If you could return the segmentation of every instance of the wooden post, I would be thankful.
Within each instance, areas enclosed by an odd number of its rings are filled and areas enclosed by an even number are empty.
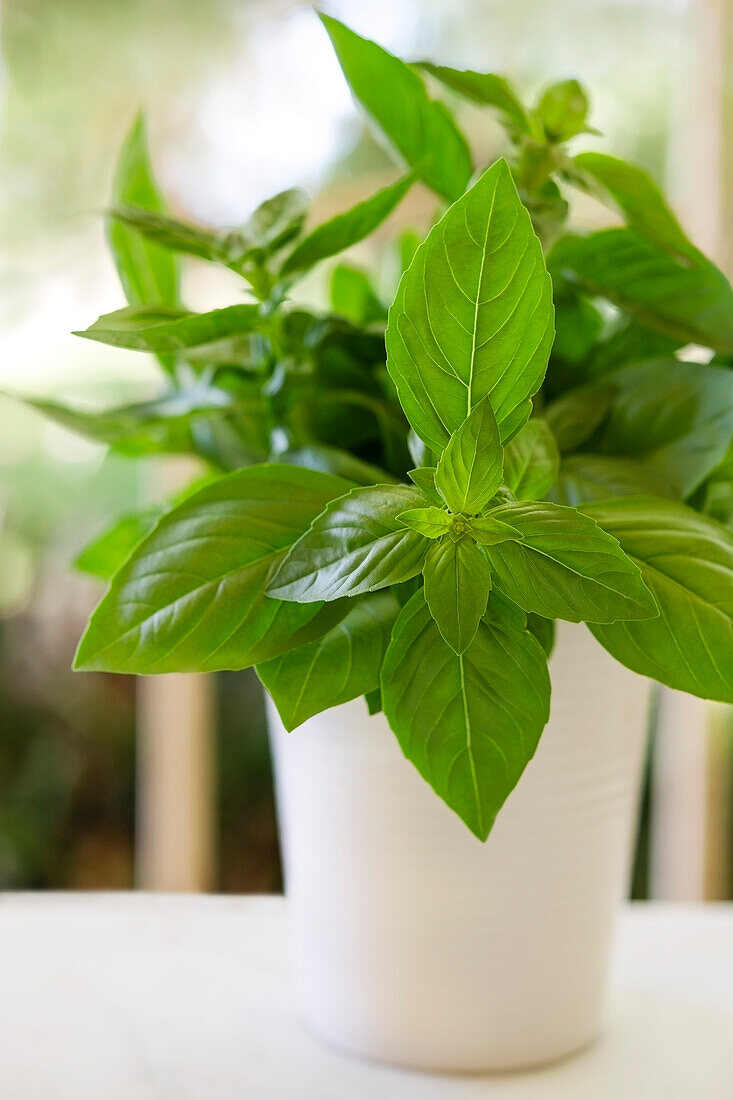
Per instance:
[[[712,709],[704,701],[662,688],[652,784],[650,879],[652,897],[673,900],[697,900],[725,895],[729,870],[729,838],[723,824],[726,820],[725,802],[729,795],[727,772],[721,757],[730,741],[720,734],[720,714],[714,723]],[[730,0],[689,0],[688,24],[682,45],[686,58],[675,74],[676,99],[670,132],[669,191],[674,206],[693,242],[724,267],[729,261],[725,211],[725,106]]]
[[[216,683],[214,675],[172,674],[137,679],[137,807],[136,882],[140,889],[156,891],[207,891],[215,886],[215,773]],[[165,498],[200,472],[199,465],[182,458],[155,465],[153,477],[156,485],[156,499]]]

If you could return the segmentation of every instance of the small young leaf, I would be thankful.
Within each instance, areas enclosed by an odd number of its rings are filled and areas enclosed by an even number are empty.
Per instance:
[[[408,509],[424,507],[424,496],[418,489],[403,485],[383,485],[355,489],[331,503],[314,521],[309,529],[293,546],[268,587],[268,594],[278,599],[305,603],[361,594],[407,580],[420,573],[428,544],[425,538],[398,521],[397,516]]]
[[[485,398],[474,407],[463,423],[452,435],[438,463],[436,474],[436,486],[451,511],[472,514],[480,512],[493,497],[502,480],[503,454],[497,423],[489,398]]]
[[[169,250],[220,263],[241,273],[243,265],[256,254],[258,258],[266,257],[284,247],[302,229],[307,207],[307,197],[300,189],[292,189],[278,194],[262,203],[241,228],[223,231],[204,229],[138,206],[127,204],[119,205],[111,211],[111,217],[116,221],[132,228],[149,240]]]
[[[555,625],[554,621],[532,613],[527,616],[527,629],[531,631],[537,639],[541,646],[547,658],[551,656],[554,645],[555,635]]]
[[[92,340],[119,347],[150,352],[172,352],[202,346],[240,334],[260,331],[267,325],[257,305],[251,304],[240,304],[203,313],[172,311],[166,315],[159,310],[136,308],[123,309],[102,316],[87,329],[73,334]]]
[[[387,332],[388,369],[413,430],[439,454],[474,407],[489,395],[505,443],[522,425],[532,411],[529,399],[542,383],[553,336],[553,314],[550,283],[540,247],[505,160],[497,161],[433,228],[403,276],[389,316]]]
[[[430,500],[437,504],[442,506],[443,502],[442,498],[436,487],[436,467],[422,467],[408,471],[408,475],[415,485],[423,491]]]
[[[469,151],[465,140],[448,111],[443,105],[430,99],[420,78],[411,68],[372,41],[362,38],[333,18],[321,14],[321,19],[330,37],[342,69],[354,95],[379,126],[408,164],[417,171],[426,184],[449,202],[458,198],[465,190],[473,170]]]
[[[522,536],[521,531],[507,523],[495,518],[492,512],[490,515],[473,517],[470,521],[470,533],[474,540],[481,545],[492,546],[510,540],[521,540]]]
[[[331,608],[322,613],[319,602],[306,606],[280,603],[264,595],[265,586],[291,545],[330,501],[350,487],[348,482],[325,474],[283,466],[260,466],[242,470],[214,481],[166,514],[116,574],[109,590],[93,614],[76,656],[75,668],[140,674],[245,668],[319,636],[333,625]]]
[[[733,535],[730,530],[680,504],[669,501],[620,499],[593,504],[584,509],[618,540],[632,561],[636,562],[662,613],[652,620],[590,627],[596,637],[609,652],[624,664],[671,687],[706,698],[733,703]]]
[[[366,273],[359,269],[346,264],[337,264],[332,273],[330,287],[331,306],[335,313],[348,319],[356,325],[369,325],[375,322],[386,321],[387,313],[386,308],[377,296]]]
[[[482,622],[472,643],[463,655],[456,654],[442,638],[420,590],[401,611],[382,668],[382,697],[387,718],[406,756],[441,797],[482,841],[486,839],[501,808],[533,754],[549,714],[550,684],[542,648],[530,632],[506,618],[493,616],[491,598],[487,610],[487,621]]]
[[[366,702],[369,715],[372,716],[381,712],[383,708],[381,694],[381,690],[378,686],[375,690],[365,693],[365,702]]]
[[[115,219],[108,219],[106,227],[108,239],[119,277],[130,305],[174,307],[178,305],[179,291],[179,275],[176,260],[167,251]],[[122,146],[116,168],[113,186],[113,203],[118,204],[133,204],[154,213],[163,213],[164,203],[154,178],[150,162],[145,121],[142,114],[138,114]]]
[[[353,607],[345,617],[319,639],[256,666],[256,673],[272,697],[286,729],[291,731],[313,715],[367,693],[378,692],[381,666],[399,610],[399,605],[392,593],[377,593],[353,601]]]
[[[443,638],[457,654],[462,654],[474,639],[481,619],[485,612],[491,586],[490,568],[487,559],[473,540],[467,537],[456,542],[449,538],[444,538],[430,546],[423,567],[425,599]]]
[[[437,539],[448,533],[451,526],[451,516],[443,509],[436,507],[423,507],[408,510],[399,514],[396,518],[406,526],[431,539]]]
[[[104,531],[85,546],[74,561],[74,567],[82,572],[106,581],[110,580],[133,550],[151,530],[162,513],[162,508],[150,507],[119,518]]]
[[[508,541],[486,548],[495,586],[522,609],[551,619],[559,618],[571,621],[610,622],[620,619],[648,618],[659,613],[636,565],[628,559],[615,538],[576,510],[549,503],[518,503],[499,506],[490,515],[512,525],[522,536],[521,541]]]
[[[519,500],[541,500],[554,484],[558,474],[560,458],[556,441],[546,421],[539,418],[533,418],[527,422],[505,449],[504,454],[504,482]]]
[[[536,112],[541,122],[548,139],[553,142],[560,142],[568,140],[579,133],[587,129],[587,119],[589,111],[589,101],[586,93],[577,80],[571,79],[550,85],[542,94],[537,104]]]
[[[518,94],[507,79],[496,74],[454,69],[446,66],[437,65],[427,61],[421,61],[418,66],[441,82],[447,87],[480,105],[496,108],[513,129],[533,137],[541,137],[536,121],[529,115]]]
[[[415,177],[412,173],[381,190],[349,210],[316,227],[312,232],[300,240],[281,267],[279,278],[283,279],[307,271],[323,259],[336,255],[367,237],[381,224],[396,207],[414,182]]]

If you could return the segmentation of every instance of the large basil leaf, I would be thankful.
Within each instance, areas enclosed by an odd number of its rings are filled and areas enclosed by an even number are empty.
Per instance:
[[[406,161],[433,190],[450,202],[458,198],[466,188],[473,170],[468,146],[450,114],[443,105],[430,99],[420,78],[412,69],[372,41],[362,38],[333,18],[321,14],[321,19],[330,37],[342,69],[354,95],[379,126]]]
[[[502,480],[503,464],[503,451],[500,440],[498,426],[489,399],[486,398],[474,407],[464,422],[452,435],[438,463],[435,484],[452,512],[474,514],[482,511],[494,495]]]
[[[492,107],[498,110],[513,129],[533,137],[542,137],[536,121],[527,111],[516,91],[507,79],[497,74],[455,69],[421,60],[419,67],[434,77],[447,87],[480,105]]]
[[[549,404],[544,411],[544,415],[561,452],[573,451],[590,439],[607,415],[614,396],[613,385],[598,383],[569,390]]]
[[[625,365],[663,356],[670,356],[685,340],[678,337],[672,337],[645,327],[632,319],[620,317],[616,322],[590,351],[584,363],[586,379],[596,378]]]
[[[351,209],[320,225],[300,241],[285,260],[280,271],[280,278],[285,278],[308,270],[327,257],[334,256],[362,240],[381,224],[396,207],[414,182],[415,177],[412,173],[379,191]]]
[[[660,609],[659,617],[642,622],[622,622],[590,628],[608,651],[628,667],[667,685],[706,698],[733,703],[733,532],[678,503],[653,500],[620,499],[589,505],[584,510],[615,536],[631,559],[637,564]]]
[[[108,240],[117,271],[128,301],[132,305],[175,307],[178,303],[179,287],[179,275],[175,257],[155,243],[148,240],[116,219],[109,219],[106,227]],[[144,116],[140,113],[136,117],[120,151],[113,184],[113,200],[115,204],[133,204],[153,212],[162,212],[164,208],[163,200],[153,176],[149,158],[146,128]]]
[[[456,542],[449,537],[444,537],[430,546],[423,566],[425,599],[444,639],[457,654],[463,653],[475,637],[481,619],[485,612],[491,586],[490,570],[487,558],[472,539],[467,537]]]
[[[689,496],[723,458],[733,438],[733,373],[729,368],[665,359],[625,367],[608,377],[617,392],[608,417],[601,431],[600,448],[616,454],[633,457],[660,476],[680,498]]]
[[[439,454],[476,404],[489,396],[504,442],[512,436],[530,415],[530,399],[542,382],[553,337],[553,313],[550,283],[539,243],[504,160],[497,161],[433,228],[403,276],[389,316],[387,335],[388,369],[413,430]]]
[[[75,335],[114,346],[150,352],[173,352],[209,344],[239,334],[262,330],[266,323],[257,305],[245,303],[203,313],[129,307],[102,316],[84,331],[76,331]]]
[[[628,228],[612,228],[583,237],[568,235],[556,242],[548,259],[550,270],[571,279],[575,278],[592,293],[606,297],[634,317],[643,325],[660,331],[682,343],[693,342],[722,351],[733,351],[733,292],[725,276],[711,263],[701,257],[696,264],[687,259],[683,262],[655,242]]]
[[[410,579],[420,573],[428,544],[424,537],[401,523],[397,518],[399,513],[426,505],[426,498],[418,489],[405,485],[382,485],[356,489],[331,502],[293,546],[269,585],[268,593],[278,599],[308,603],[317,600],[331,600],[372,591]]]
[[[656,183],[642,169],[614,157],[596,152],[585,152],[574,157],[568,166],[572,181],[621,211],[628,225],[643,235],[655,241],[664,248],[697,262],[702,255],[689,241]]]
[[[671,485],[657,472],[630,458],[581,452],[577,454],[564,456],[557,479],[550,493],[550,498],[557,503],[574,506],[587,502],[619,496],[667,496],[674,495]]]
[[[507,523],[519,531],[522,541],[502,543],[487,547],[494,585],[522,609],[551,619],[558,618],[573,621],[606,622],[627,618],[646,618],[656,613],[654,601],[644,583],[637,566],[626,557],[615,538],[599,527],[590,517],[570,508],[546,502],[540,503],[519,502],[503,505],[491,511],[491,516]]]
[[[403,609],[395,626],[382,671],[382,696],[385,713],[404,753],[432,787],[482,841],[488,836],[497,814],[532,757],[549,714],[550,684],[543,650],[531,633],[509,617],[494,615],[490,598],[486,618],[466,652],[459,656],[444,642],[425,602],[423,592],[417,592]]]
[[[382,663],[389,642],[392,627],[399,611],[397,600],[391,593],[376,593],[353,601],[354,605],[345,617],[319,639],[257,666],[255,671],[273,699],[285,727],[289,732],[317,713],[378,689]]]
[[[539,418],[533,418],[527,422],[504,450],[504,481],[518,499],[541,500],[556,481],[558,473],[560,458],[556,441],[546,421]]]
[[[93,615],[76,655],[75,668],[137,673],[237,669],[265,660],[318,635],[332,625],[330,609],[318,619],[321,604],[301,605],[283,604],[264,595],[266,585],[289,548],[330,500],[348,490],[349,482],[326,474],[284,466],[261,466],[238,471],[211,483],[165,515],[119,571]]]

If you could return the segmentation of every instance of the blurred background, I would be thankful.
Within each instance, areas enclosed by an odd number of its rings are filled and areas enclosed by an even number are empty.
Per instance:
[[[0,0],[0,390],[103,405],[153,396],[160,376],[145,356],[75,339],[69,334],[124,303],[105,244],[102,219],[119,145],[137,109],[146,109],[154,167],[173,211],[210,225],[241,224],[259,200],[296,184],[310,191],[323,217],[367,193],[390,163],[355,109],[325,34],[309,6],[277,0]],[[177,459],[156,467],[110,454],[0,396],[0,889],[150,888],[269,891],[281,886],[269,760],[259,689],[253,673],[161,678],[138,685],[129,677],[71,674],[74,646],[100,588],[70,567],[79,548],[113,516],[162,496],[187,474]],[[730,194],[733,123],[733,22],[727,0],[370,0],[332,0],[326,10],[404,57],[435,57],[446,64],[507,73],[528,93],[549,80],[575,75],[590,88],[604,149],[635,160],[664,182],[691,237],[731,274]],[[634,879],[636,896],[733,897],[731,724],[729,711],[665,692],[658,701]],[[397,225],[422,227],[434,212],[433,200],[417,188],[383,230],[356,252],[358,261],[377,267],[386,294],[393,285],[396,261],[384,244]],[[193,264],[186,273],[186,298],[203,310],[236,300],[240,285],[230,272]],[[457,112],[483,160],[499,148],[500,132],[485,115],[463,104]],[[324,304],[328,265],[301,288],[310,303]]]

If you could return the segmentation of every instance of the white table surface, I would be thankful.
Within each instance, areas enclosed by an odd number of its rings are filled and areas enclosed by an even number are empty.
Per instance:
[[[493,1100],[731,1100],[733,1096],[733,906],[681,907],[636,904],[625,911],[619,933],[607,1027],[602,1038],[578,1057],[534,1073],[488,1078],[448,1078],[375,1067],[328,1050],[308,1036],[298,1022],[292,999],[286,905],[282,899],[135,895],[8,895],[0,897],[0,1100],[344,1100]]]

